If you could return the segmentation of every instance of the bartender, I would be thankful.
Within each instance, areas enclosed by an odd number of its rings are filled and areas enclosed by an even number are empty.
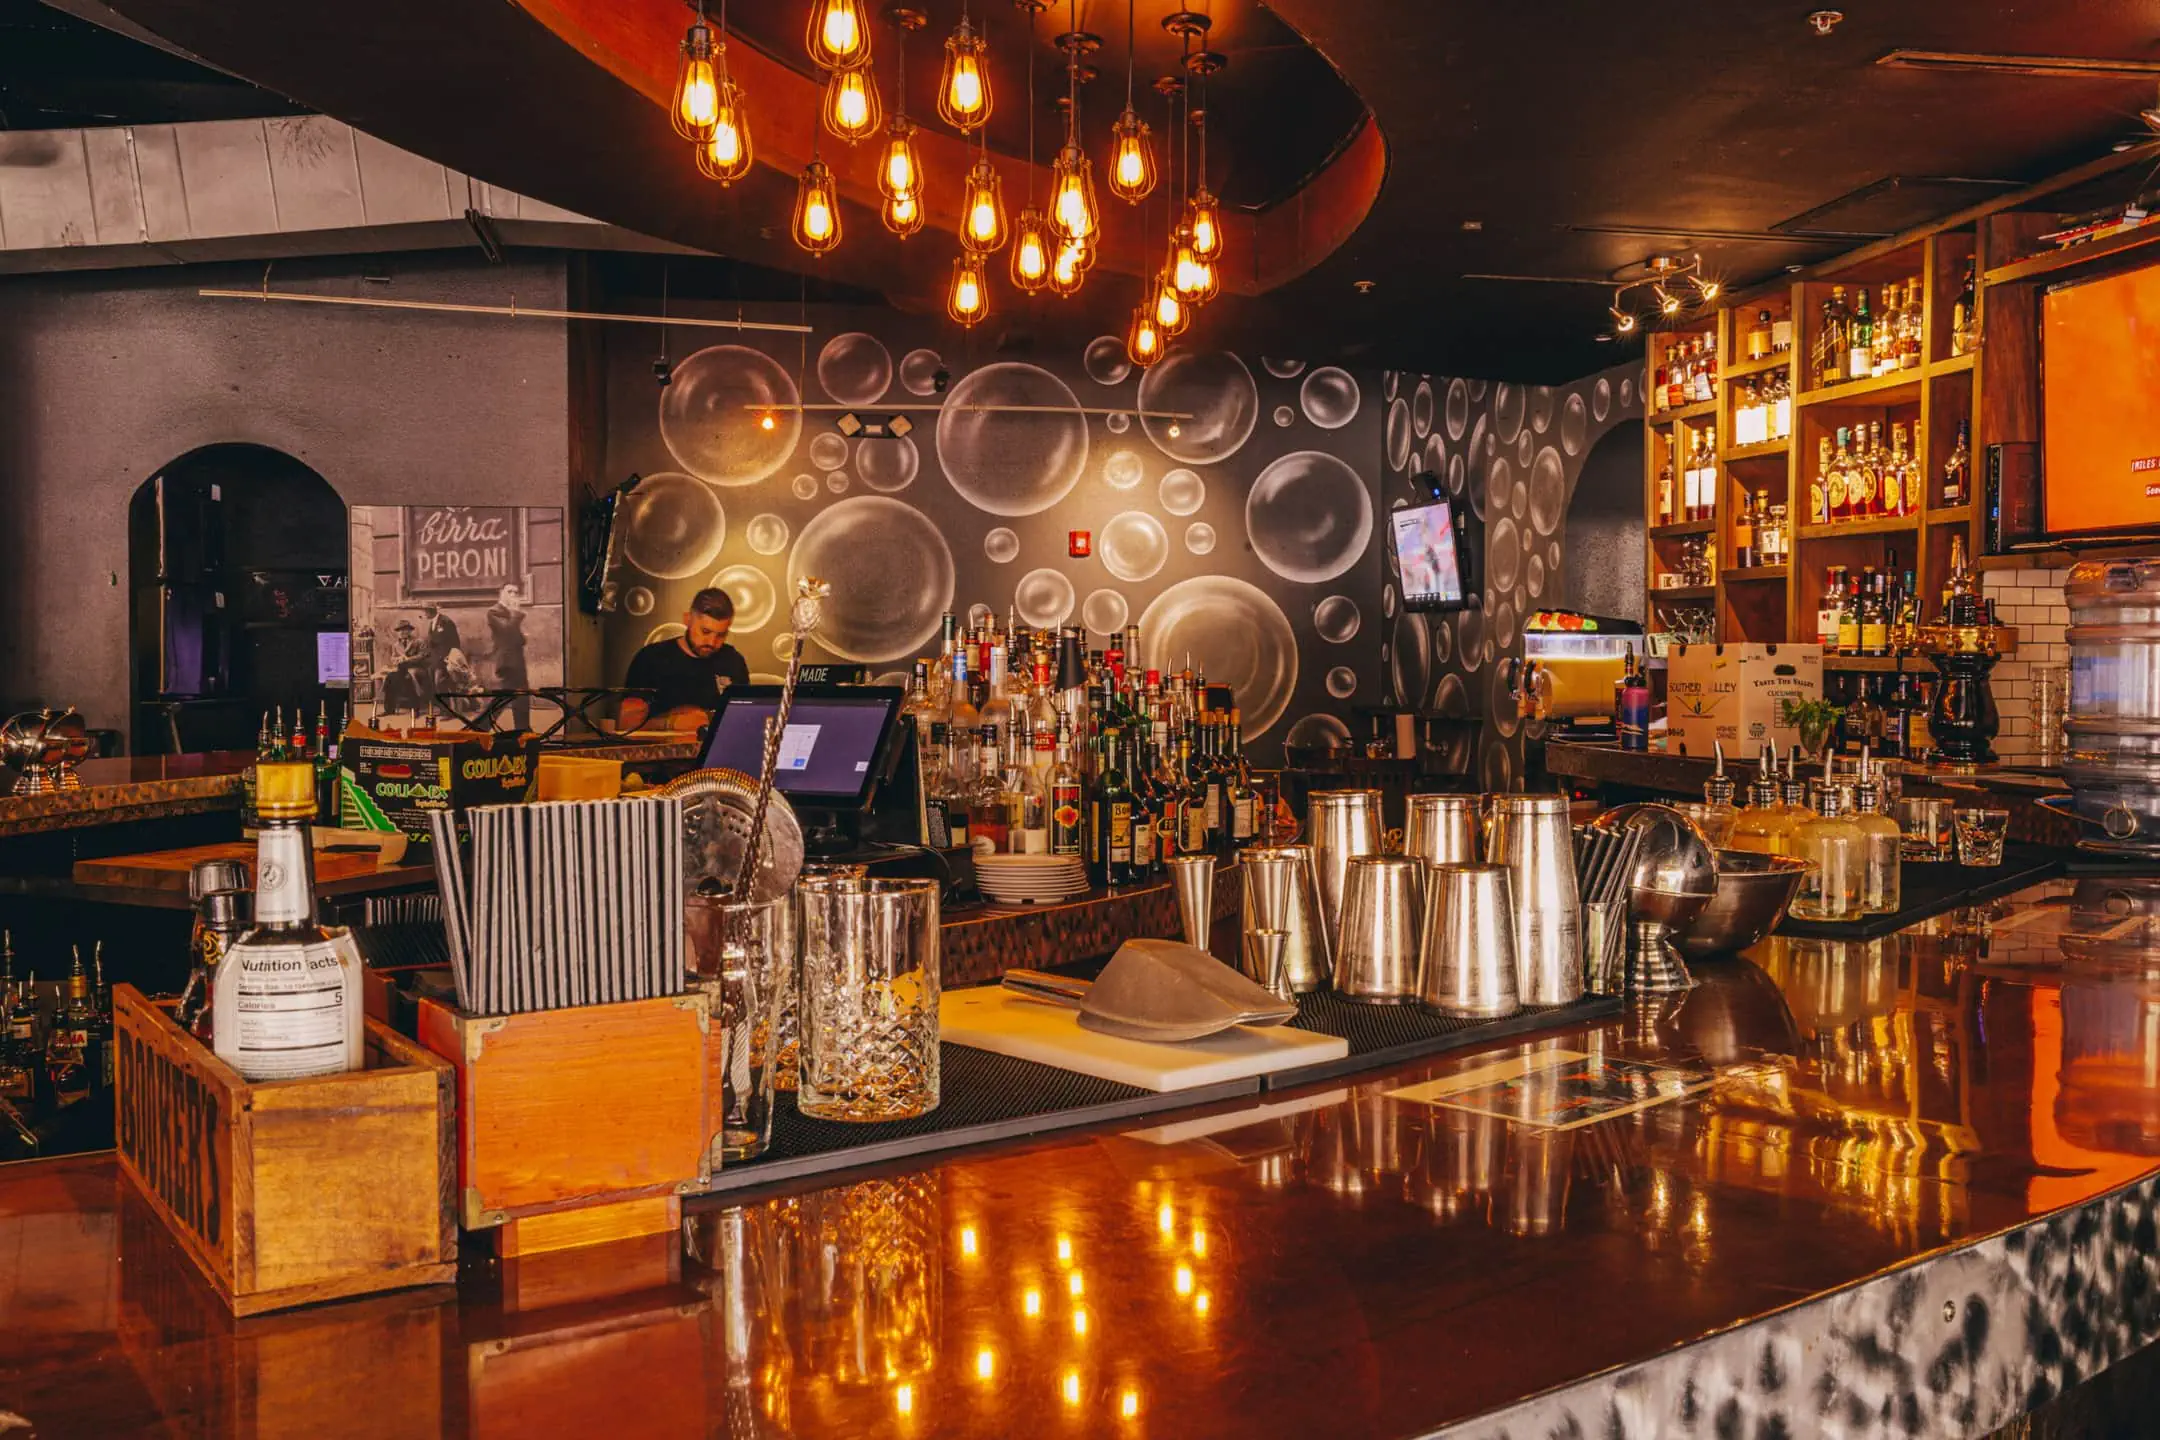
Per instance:
[[[708,588],[696,592],[683,616],[684,634],[644,645],[631,659],[624,681],[626,688],[652,691],[651,697],[625,696],[618,713],[618,728],[624,732],[646,728],[693,731],[708,723],[724,685],[748,683],[748,667],[742,654],[727,643],[735,606],[724,589]]]

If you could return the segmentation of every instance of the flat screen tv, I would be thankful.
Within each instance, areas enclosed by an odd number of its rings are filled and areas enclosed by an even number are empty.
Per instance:
[[[2149,266],[2055,287],[2042,296],[2042,506],[2045,531],[2053,539],[2133,537],[2160,533],[2160,266]]]
[[[1401,579],[1404,608],[1417,611],[1442,611],[1466,609],[1477,604],[1476,535],[1467,510],[1442,497],[1427,504],[1394,510],[1390,514],[1390,537]]]

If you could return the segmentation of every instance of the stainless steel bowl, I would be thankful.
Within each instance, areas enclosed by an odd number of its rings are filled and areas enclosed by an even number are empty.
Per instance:
[[[1690,961],[1743,949],[1765,938],[1782,919],[1810,863],[1797,858],[1736,850],[1717,851],[1716,890],[1694,921],[1674,938],[1678,949]]]

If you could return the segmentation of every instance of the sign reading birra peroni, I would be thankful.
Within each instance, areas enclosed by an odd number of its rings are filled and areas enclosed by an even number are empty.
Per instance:
[[[408,597],[481,595],[495,592],[505,585],[522,580],[521,528],[515,507],[405,506],[403,544],[403,584]]]

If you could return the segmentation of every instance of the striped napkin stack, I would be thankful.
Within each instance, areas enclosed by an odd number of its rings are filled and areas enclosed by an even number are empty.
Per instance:
[[[672,796],[473,807],[464,813],[471,844],[460,849],[455,815],[440,811],[430,815],[451,965],[461,1008],[470,1014],[494,1015],[629,1001],[683,993],[685,981],[682,802]]]

